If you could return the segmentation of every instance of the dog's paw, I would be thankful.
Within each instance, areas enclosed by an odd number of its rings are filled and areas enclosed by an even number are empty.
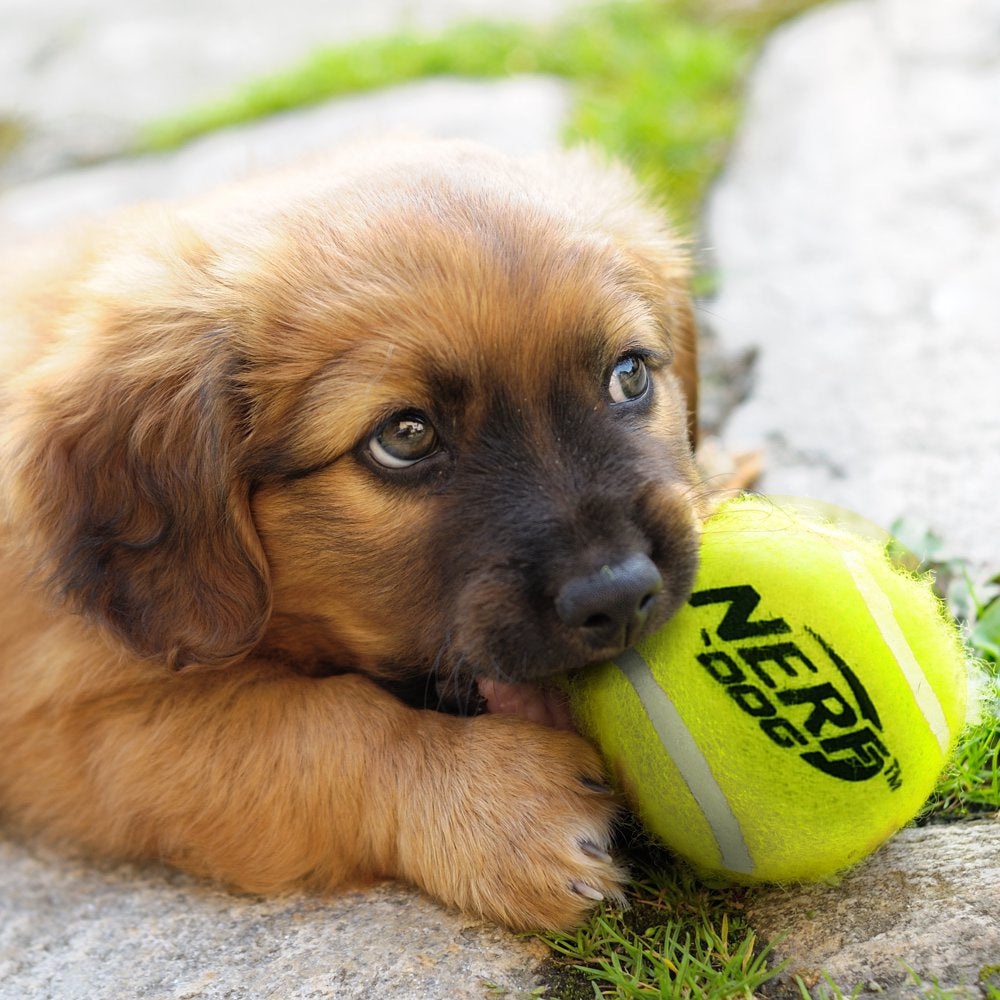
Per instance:
[[[403,794],[399,847],[400,874],[449,904],[517,929],[568,929],[579,924],[599,900],[620,901],[624,873],[609,854],[610,829],[618,806],[603,777],[600,761],[593,749],[575,733],[552,730],[516,718],[487,715],[465,720],[447,719],[445,744],[422,745],[421,778]]]

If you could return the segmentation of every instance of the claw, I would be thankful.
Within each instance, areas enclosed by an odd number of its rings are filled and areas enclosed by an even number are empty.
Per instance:
[[[583,776],[579,779],[585,788],[598,794],[609,796],[613,794],[613,789],[605,783]]]
[[[570,883],[571,889],[578,894],[586,898],[596,902],[600,902],[604,900],[603,894],[587,884],[575,880]]]
[[[612,856],[596,844],[588,840],[583,840],[578,842],[581,851],[589,857],[597,861],[607,864],[612,863]]]

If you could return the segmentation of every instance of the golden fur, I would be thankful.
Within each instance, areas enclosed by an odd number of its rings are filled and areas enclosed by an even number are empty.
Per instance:
[[[474,713],[477,682],[534,683],[609,651],[561,622],[550,606],[559,588],[634,550],[653,561],[665,582],[645,629],[657,626],[685,597],[693,573],[697,517],[694,466],[695,352],[683,254],[624,174],[574,154],[521,163],[464,143],[360,147],[181,206],[153,207],[15,256],[4,264],[0,329],[0,810],[9,823],[113,855],[158,858],[253,892],[303,884],[323,890],[389,876],[411,881],[450,905],[520,928],[573,926],[599,894],[614,896],[623,875],[606,853],[613,810],[595,753],[575,734],[501,713]],[[606,390],[618,358],[647,360],[653,386],[641,404],[614,405]],[[397,470],[373,460],[386,428],[433,440],[426,459]]]

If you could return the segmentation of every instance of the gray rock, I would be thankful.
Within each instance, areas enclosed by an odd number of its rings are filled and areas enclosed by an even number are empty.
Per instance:
[[[995,573],[1000,566],[1000,337],[1000,127],[1000,7],[980,0],[855,0],[821,8],[774,35],[754,74],[744,123],[726,172],[714,190],[707,214],[707,235],[719,272],[720,294],[709,310],[719,345],[728,352],[756,351],[752,388],[724,426],[723,437],[730,450],[766,447],[764,490],[839,503],[886,527],[902,515],[942,531],[950,550]],[[931,985],[965,988],[969,997],[985,995],[980,970],[1000,962],[1000,823],[987,822],[906,830],[837,885],[760,892],[753,906],[753,925],[765,940],[782,934],[775,957],[791,959],[790,973],[767,996],[801,997],[789,976],[796,972],[823,993],[826,972],[847,996],[856,985],[886,998],[925,995],[906,965]]]
[[[0,121],[18,121],[26,132],[23,140],[0,165],[0,179],[9,182],[118,154],[128,148],[138,127],[153,120],[226,95],[245,81],[280,70],[315,49],[406,27],[433,31],[458,20],[474,17],[528,21],[546,21],[574,4],[574,0],[406,0],[359,3],[352,0],[287,0],[278,4],[258,0],[174,0],[170,3],[136,5],[128,0],[4,0],[0,41]]]
[[[799,976],[815,997],[831,997],[830,980],[847,996],[860,985],[863,997],[906,998],[924,995],[919,984],[954,989],[971,998],[985,997],[987,985],[1000,990],[1000,824],[990,821],[906,829],[836,884],[776,889],[758,895],[748,913],[757,933],[766,938],[778,939],[773,959],[790,963],[781,978],[767,985],[765,993],[773,1000],[802,1000],[794,976]]]
[[[70,170],[23,183],[0,192],[0,239],[16,239],[24,234],[91,218],[100,218],[118,206],[153,199],[174,198],[201,192],[212,186],[269,167],[278,166],[352,138],[396,130],[436,136],[473,138],[518,155],[555,147],[568,110],[569,92],[565,82],[544,76],[523,76],[490,82],[445,78],[428,80],[323,104],[210,134],[173,153],[115,160],[85,169]]]
[[[0,1000],[264,1000],[294,1000],[396,998],[407,1000],[482,1000],[490,983],[516,994],[537,986],[534,970],[546,953],[544,946],[449,912],[412,890],[390,884],[328,898],[292,894],[266,898],[233,895],[216,886],[158,867],[88,861],[10,839],[0,839],[3,891],[0,906]]]
[[[855,0],[820,8],[774,35],[753,77],[745,121],[726,172],[714,190],[707,215],[707,241],[714,251],[722,289],[710,312],[721,343],[729,350],[758,349],[753,392],[728,422],[724,439],[733,450],[767,446],[764,490],[814,496],[855,510],[887,528],[902,515],[943,531],[949,549],[995,571],[1000,565],[1000,375],[1000,183],[1000,11],[990,0]]]

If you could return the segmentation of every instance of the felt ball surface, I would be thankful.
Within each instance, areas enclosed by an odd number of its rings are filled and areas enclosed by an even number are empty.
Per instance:
[[[570,705],[578,726],[601,750],[617,783],[648,830],[700,869],[746,881],[800,881],[820,879],[855,864],[915,816],[931,792],[966,719],[967,660],[957,630],[927,581],[895,567],[882,545],[838,527],[807,510],[757,497],[743,497],[725,504],[703,527],[700,568],[691,598],[665,627],[612,662],[586,669],[569,680]]]

